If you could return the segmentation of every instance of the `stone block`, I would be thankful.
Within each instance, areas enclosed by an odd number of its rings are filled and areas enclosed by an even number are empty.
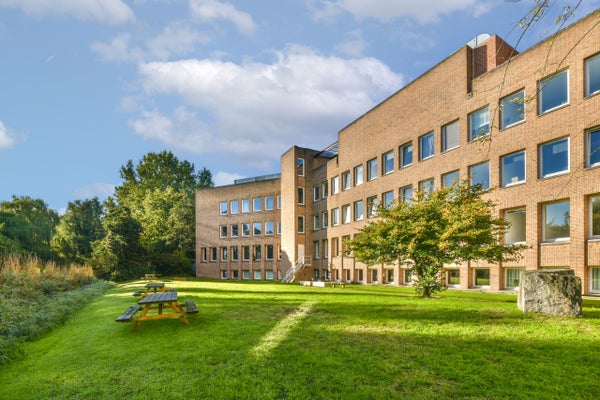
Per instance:
[[[582,286],[581,279],[575,275],[573,270],[561,269],[548,269],[544,270],[535,270],[523,271],[521,275],[518,298],[518,305],[519,309],[526,313],[531,312],[550,315],[563,316],[580,316],[582,311]]]

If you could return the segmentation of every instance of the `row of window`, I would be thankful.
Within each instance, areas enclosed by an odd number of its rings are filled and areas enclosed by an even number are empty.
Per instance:
[[[339,176],[331,177],[331,191],[332,195],[359,185],[377,178],[379,173],[386,176],[395,170],[395,152],[392,150],[385,153],[380,158],[374,158],[366,162],[366,175],[362,164],[354,167],[352,176],[350,170],[344,172]],[[539,81],[538,87],[538,113],[543,114],[569,104],[569,70],[565,70]],[[524,89],[500,99],[500,129],[505,129],[525,120],[525,91]],[[556,155],[556,151],[564,148],[565,142],[558,142],[553,145],[543,147],[541,155],[547,159],[540,168],[540,177],[546,177],[554,173],[564,171],[564,155]],[[473,141],[490,133],[490,111],[488,106],[468,114],[469,127],[468,140]],[[585,97],[600,93],[600,53],[585,60]],[[442,127],[442,153],[459,147],[460,120],[456,120]],[[520,181],[520,175],[510,175],[512,167],[524,170],[524,158],[522,154],[515,154],[506,158],[507,167],[502,186],[506,186]],[[434,131],[418,137],[418,157],[420,161],[433,157],[435,153]],[[413,141],[400,145],[398,153],[400,170],[413,164]],[[327,197],[327,181],[314,187],[314,201]],[[596,151],[588,152],[588,166],[600,162],[600,155]],[[598,149],[599,138],[595,138],[594,149]],[[523,162],[523,169],[519,166]],[[381,171],[379,166],[381,161]]]
[[[277,249],[277,259],[281,259],[281,254],[279,244],[277,247],[273,244],[267,244],[263,245],[257,244],[255,245],[234,246],[208,247],[203,247],[201,250],[201,257],[202,262],[215,262],[219,261],[223,262],[254,261],[259,261],[263,260],[271,261],[275,259],[275,252]]]
[[[251,280],[251,276],[253,280],[263,280],[263,270],[254,270],[252,271],[244,269],[241,275],[243,280]],[[226,270],[221,270],[221,279],[240,279],[240,270],[234,269],[230,271]],[[273,270],[269,269],[264,271],[264,280],[275,280],[275,274]]]
[[[274,235],[275,222],[271,221],[263,222],[258,222],[237,224],[225,225],[220,225],[219,230],[219,238],[226,238],[230,237],[232,238],[256,236],[270,236]],[[281,220],[277,224],[277,234],[281,235]]]
[[[221,215],[234,214],[256,212],[274,210],[275,200],[275,196],[265,196],[264,198],[259,196],[251,199],[247,198],[239,200],[221,201],[219,207],[220,213]],[[277,209],[281,209],[281,196],[276,196],[277,205]]]

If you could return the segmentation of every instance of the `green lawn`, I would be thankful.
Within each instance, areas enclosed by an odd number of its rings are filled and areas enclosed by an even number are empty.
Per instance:
[[[191,326],[186,326],[176,319],[144,322],[136,333],[131,331],[132,323],[116,323],[114,319],[137,300],[130,294],[144,284],[140,282],[117,286],[78,312],[64,325],[25,346],[25,356],[0,369],[0,399],[384,399],[399,398],[422,399],[595,399],[600,398],[600,309],[587,302],[583,318],[557,317],[523,314],[516,308],[516,296],[447,291],[437,298],[428,300],[416,297],[412,290],[378,286],[347,286],[343,288],[315,288],[271,283],[200,281],[167,282],[167,287],[177,289],[181,300],[193,299],[201,311],[189,318]]]

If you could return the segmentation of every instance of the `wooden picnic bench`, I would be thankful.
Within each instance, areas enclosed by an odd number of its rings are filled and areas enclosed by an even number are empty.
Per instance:
[[[188,301],[185,301],[184,306],[186,308],[186,312],[187,314],[198,313],[199,311],[194,301],[190,300],[186,300]]]
[[[116,319],[117,322],[128,322],[132,320],[137,312],[143,309],[144,308],[139,305],[134,305],[130,307],[118,317]]]

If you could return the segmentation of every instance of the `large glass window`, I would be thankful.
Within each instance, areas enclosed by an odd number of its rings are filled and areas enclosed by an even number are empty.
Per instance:
[[[525,95],[524,91],[519,91],[500,100],[500,128],[504,129],[525,120]]]
[[[245,261],[249,261],[250,259],[250,246],[242,246],[242,260]]]
[[[401,146],[399,151],[400,157],[400,168],[403,168],[412,165],[413,160],[413,156],[412,141]]]
[[[332,195],[338,194],[340,189],[339,182],[339,176],[334,176],[336,177],[331,178],[331,191]]]
[[[262,258],[262,246],[260,245],[254,245],[254,260],[256,261],[260,261]],[[256,280],[256,275],[255,278]]]
[[[442,176],[442,187],[450,187],[456,182],[459,180],[459,170],[455,170],[444,174]]]
[[[230,203],[230,210],[231,214],[237,214],[239,213],[239,209],[238,200],[232,200]]]
[[[539,149],[540,165],[539,164],[540,172],[540,177],[544,178],[567,172],[569,171],[569,138],[565,138],[540,145]]]
[[[377,196],[375,196],[367,198],[367,216],[368,218],[372,218],[377,216],[378,198]]]
[[[262,223],[260,222],[256,222],[254,223],[253,224],[253,236],[261,236],[262,234]]]
[[[239,236],[239,226],[237,224],[233,224],[232,226],[231,224],[231,237],[233,237],[234,238]]]
[[[298,229],[298,233],[305,233],[305,220],[304,216],[298,216],[297,221]]]
[[[321,185],[322,198],[325,199],[328,197],[328,183],[327,181],[323,181]]]
[[[538,112],[541,114],[559,107],[563,105],[568,104],[569,100],[568,79],[569,75],[567,70],[544,79],[539,82],[538,93]]]
[[[369,160],[367,163],[367,180],[370,181],[376,179],[378,175],[378,162],[377,158],[376,158]]]
[[[424,160],[434,156],[434,133],[432,132],[427,134],[420,137],[419,142],[420,160]]]
[[[472,112],[469,116],[469,141],[472,141],[484,136],[488,135],[490,131],[490,116],[489,109],[490,108],[486,107],[479,110]]]
[[[522,268],[507,268],[505,272],[505,287],[509,289],[513,289],[519,287]]]
[[[505,187],[525,182],[525,151],[521,151],[501,157],[501,186]]]
[[[474,272],[474,286],[477,287],[485,287],[489,286],[490,282],[490,269],[488,268],[483,268],[479,269],[475,269]]]
[[[228,233],[227,225],[221,225],[220,228],[220,238],[226,238]]]
[[[274,208],[274,200],[273,196],[266,196],[265,199],[265,210],[273,210]]]
[[[319,200],[320,196],[320,185],[317,185],[313,187],[313,201],[315,202]]]
[[[242,199],[242,213],[249,213],[250,211],[250,199]]]
[[[590,269],[591,277],[591,291],[596,293],[600,292],[600,268],[595,267],[597,268],[592,268]]]
[[[513,209],[505,212],[505,218],[510,224],[510,225],[505,233],[504,240],[504,244],[509,244],[522,243],[526,241],[526,213],[525,209]]]
[[[553,241],[568,240],[570,237],[570,203],[568,200],[558,202],[543,204],[543,240],[548,241]]]
[[[233,246],[232,248],[231,246],[231,259],[234,263],[235,262],[239,261],[239,249],[237,246]]]
[[[224,262],[228,261],[228,248],[226,247],[221,247],[221,261],[225,261]]]
[[[256,212],[261,211],[262,209],[262,198],[260,197],[258,197],[253,199],[253,211]]]
[[[322,212],[321,217],[322,221],[322,225],[323,229],[329,228],[328,227],[328,213],[329,212],[326,211]]]
[[[469,167],[469,175],[471,180],[471,184],[474,185],[480,184],[479,185],[486,189],[490,187],[490,179],[489,162],[482,162],[484,163],[477,164]]]
[[[357,221],[362,220],[364,217],[364,204],[362,200],[361,200],[354,202],[354,220]]]
[[[362,184],[363,184],[364,180],[364,169],[362,164],[357,166],[354,169],[354,186],[358,186]]]
[[[242,236],[246,237],[250,236],[250,223],[243,223],[242,226]]]
[[[335,208],[331,210],[331,222],[332,226],[338,226],[339,224],[339,208]]]
[[[435,188],[434,183],[434,179],[432,178],[428,178],[430,179],[423,180],[419,182],[419,189],[420,191],[425,193],[429,193],[433,192]]]
[[[401,187],[399,192],[400,194],[400,201],[406,203],[411,203],[413,199],[413,190],[412,186],[406,186],[402,188]]]
[[[220,204],[220,214],[223,215],[227,214],[228,210],[228,202],[226,201],[221,201]]]
[[[394,193],[393,191],[389,191],[382,194],[383,206],[383,207],[388,208],[392,207],[394,204]]]
[[[390,151],[385,153],[382,156],[382,175],[385,175],[393,172],[394,170],[394,152]]]
[[[600,195],[595,195],[590,197],[589,211],[590,217],[590,236],[596,238],[600,237]]]
[[[274,246],[271,244],[267,244],[269,245],[265,245],[266,255],[266,259],[269,260],[273,260],[274,258]],[[271,278],[272,280],[272,277]]]
[[[351,178],[350,171],[346,171],[342,173],[342,190],[344,191],[350,189],[351,185]]]
[[[600,92],[600,53],[585,60],[585,95],[588,96]]]
[[[447,151],[459,147],[459,138],[460,140],[459,131],[459,120],[453,122],[442,127],[442,151]]]
[[[265,223],[265,235],[273,235],[274,233],[274,222],[272,221],[268,221],[266,222]]]
[[[304,187],[298,187],[297,190],[298,200],[298,204],[302,205],[305,204],[305,196]]]
[[[349,204],[347,204],[342,206],[342,222],[343,224],[347,224],[351,222],[351,209]]]
[[[302,158],[297,158],[297,175],[300,176],[304,176],[305,172],[305,168],[304,159]]]
[[[320,218],[320,213],[319,215],[318,213],[313,215],[313,230],[315,231],[320,229],[321,225]]]
[[[600,165],[600,128],[596,128],[593,130],[591,130],[586,133],[586,167],[592,167]]]

